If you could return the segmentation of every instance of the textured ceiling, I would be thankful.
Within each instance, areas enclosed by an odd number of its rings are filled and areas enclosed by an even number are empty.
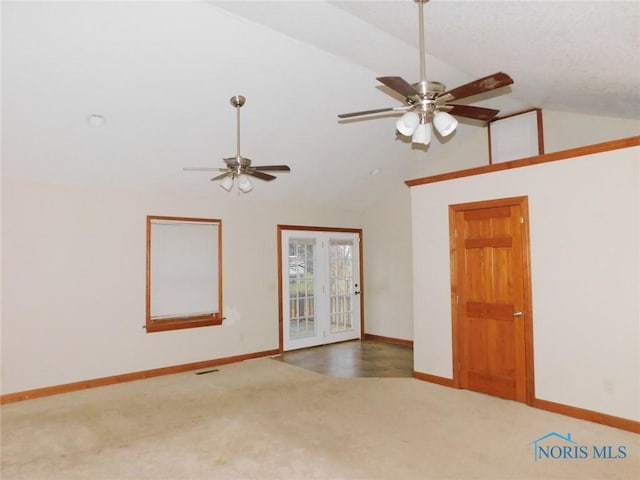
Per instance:
[[[400,101],[374,79],[380,75],[399,75],[414,83],[419,79],[418,32],[418,5],[412,0],[391,1],[203,2],[2,2],[2,175],[46,182],[222,196],[230,195],[210,182],[208,173],[182,171],[183,166],[222,166],[222,158],[236,154],[235,112],[228,99],[239,93],[248,99],[242,111],[242,154],[258,164],[288,163],[293,170],[270,183],[254,181],[256,188],[242,200],[284,200],[362,208],[381,198],[388,187],[416,175],[422,164],[449,147],[435,139],[426,151],[395,137],[394,116],[338,122],[337,113],[399,105]],[[515,79],[514,86],[473,104],[500,108],[503,115],[532,107],[640,119],[640,2],[504,2],[431,0],[425,7],[428,77],[453,87],[501,70]],[[86,120],[89,114],[103,114],[108,122],[101,128],[88,127]],[[450,142],[460,141],[477,126],[462,124]],[[379,176],[368,175],[373,168],[383,169]]]
[[[472,74],[504,69],[514,78],[513,95],[540,108],[631,118],[640,118],[640,1],[591,1],[433,1],[425,5],[425,20],[429,53]],[[406,8],[408,2],[331,2],[340,8],[408,43],[416,43],[416,20],[407,15],[394,14],[400,3]]]

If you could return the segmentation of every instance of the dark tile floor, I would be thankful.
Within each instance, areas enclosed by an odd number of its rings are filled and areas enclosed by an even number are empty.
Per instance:
[[[363,340],[351,341],[286,352],[275,358],[286,363],[331,376],[347,378],[360,377],[411,377],[413,370],[413,349],[409,347],[377,341]]]

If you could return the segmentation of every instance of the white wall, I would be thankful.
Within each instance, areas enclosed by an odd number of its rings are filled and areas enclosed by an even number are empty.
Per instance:
[[[364,236],[364,264],[366,284],[365,307],[366,333],[404,339],[413,340],[413,322],[411,308],[413,299],[412,270],[410,196],[409,189],[399,181],[391,191],[381,196],[379,201],[367,210],[363,218]],[[545,149],[547,153],[640,134],[640,121],[554,111],[543,110],[543,124],[545,139]],[[487,128],[461,125],[460,130],[442,143],[437,141],[426,151],[406,147],[413,163],[411,179],[471,168],[489,164],[488,135]],[[437,349],[431,351],[432,355],[439,356],[442,352]]]
[[[430,147],[427,152],[414,152],[415,162],[412,178],[417,178],[455,171],[482,166],[489,164],[488,127],[459,125],[458,129],[464,129],[464,135],[459,136],[457,131],[445,140],[447,144],[433,145],[437,148]],[[438,139],[433,142],[438,144]]]
[[[80,188],[30,183],[3,178],[2,198],[2,393],[7,393],[168,366],[274,349],[278,348],[277,223],[361,228],[359,214],[345,210],[313,208],[295,204],[271,205],[249,200],[234,193],[221,197],[181,197],[99,189]],[[143,328],[145,321],[145,222],[147,214],[221,218],[223,231],[223,290],[225,323],[221,326],[147,334]]]
[[[401,182],[363,214],[337,209],[306,208],[296,205],[262,205],[231,194],[221,202],[218,197],[172,197],[134,194],[130,192],[74,188],[15,181],[4,177],[2,197],[2,393],[6,393],[85,379],[277,348],[276,223],[363,228],[364,245],[365,333],[414,340],[412,264],[423,262],[421,251],[412,252],[410,190]],[[145,279],[144,218],[148,213],[223,218],[224,240],[224,305],[227,322],[221,327],[148,334],[143,332]],[[475,128],[429,152],[413,151],[415,165],[413,178],[488,164],[487,128]],[[573,146],[583,137],[609,140],[638,131],[638,121],[619,120],[609,129],[611,119],[598,117],[576,119],[575,115],[544,111],[546,143],[559,150]],[[424,348],[417,344],[416,351],[437,360],[447,355],[448,341]],[[548,130],[564,119],[563,138],[550,140]],[[241,293],[253,288],[255,297],[248,303]],[[237,272],[249,269],[256,272],[252,278]],[[447,368],[436,368],[432,373],[446,376]],[[600,138],[604,131],[610,138]]]
[[[414,281],[414,365],[415,371],[452,378],[448,205],[452,204],[523,195],[529,196],[532,276],[535,392],[537,398],[640,421],[640,277],[639,273],[640,255],[640,148],[634,147],[584,157],[413,187],[411,191],[412,210]]]
[[[365,297],[365,333],[400,339],[413,340],[413,309],[411,227],[410,191],[406,186],[398,181],[398,185],[379,202],[367,211],[363,220],[364,253]]]
[[[411,236],[411,213],[410,190],[399,178],[396,184],[382,195],[377,203],[368,208],[363,217],[365,273],[366,285],[365,305],[366,333],[400,339],[413,340],[413,281],[412,270],[413,260]],[[488,164],[487,128],[469,127],[462,138],[455,136],[442,145],[431,145],[427,151],[406,146],[412,162],[413,176],[418,177],[454,171]]]
[[[633,136],[640,135],[640,119],[625,119],[555,111],[551,110],[542,110],[545,153],[550,153]]]

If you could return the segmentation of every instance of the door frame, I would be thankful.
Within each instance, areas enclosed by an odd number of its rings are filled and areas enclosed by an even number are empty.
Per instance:
[[[284,353],[284,327],[283,322],[284,308],[282,300],[283,298],[283,284],[282,280],[283,276],[282,267],[283,263],[282,252],[282,234],[284,230],[320,232],[325,233],[335,232],[356,234],[358,238],[359,269],[360,287],[359,301],[360,313],[360,340],[364,335],[364,298],[365,292],[363,270],[363,248],[362,229],[351,228],[329,227],[295,225],[277,224],[277,256],[278,266],[277,270],[278,280],[278,325],[279,353]]]
[[[519,206],[523,220],[521,233],[522,243],[524,311],[525,355],[525,374],[526,404],[533,405],[535,397],[535,390],[533,352],[533,319],[531,275],[528,197],[528,196],[513,197],[487,200],[458,204],[449,205],[449,234],[450,256],[451,290],[452,338],[453,387],[462,388],[460,375],[461,349],[460,326],[458,302],[457,300],[463,284],[458,279],[458,272],[456,242],[455,221],[457,212],[488,208],[510,206]]]

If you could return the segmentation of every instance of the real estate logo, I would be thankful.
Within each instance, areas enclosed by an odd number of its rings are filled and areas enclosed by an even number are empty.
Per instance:
[[[582,445],[573,440],[570,432],[564,436],[556,432],[551,432],[527,444],[533,446],[533,451],[534,461],[543,460],[559,460],[604,459],[608,460],[623,459],[627,458],[627,447],[624,445]]]

